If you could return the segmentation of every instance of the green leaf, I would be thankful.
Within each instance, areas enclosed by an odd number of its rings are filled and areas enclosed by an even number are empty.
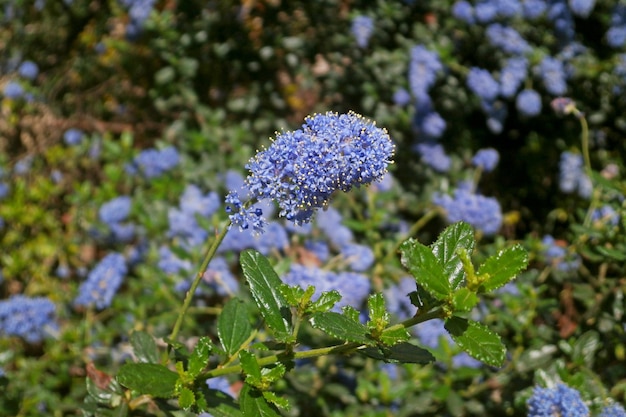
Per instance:
[[[386,345],[391,346],[399,343],[400,342],[404,342],[410,339],[410,335],[406,328],[402,327],[393,328],[384,330],[379,338],[380,342]]]
[[[308,311],[312,313],[317,312],[325,312],[331,309],[342,297],[339,292],[334,290],[322,292],[319,298],[310,305]]]
[[[252,296],[262,315],[269,328],[273,331],[277,339],[285,342],[291,334],[291,312],[288,304],[280,291],[282,283],[278,276],[265,256],[254,250],[245,250],[240,255],[240,261],[244,274],[249,285]]]
[[[203,383],[196,392],[196,404],[199,410],[203,412],[209,412],[214,417],[242,417],[238,404],[235,403],[232,397],[221,391],[210,389]]]
[[[225,352],[229,355],[235,354],[248,339],[252,333],[252,328],[249,321],[247,308],[243,301],[237,298],[231,298],[225,305],[218,319],[218,335],[221,344]]]
[[[357,321],[344,315],[334,312],[322,312],[313,314],[309,320],[313,327],[331,336],[341,340],[366,344],[372,344],[373,340],[368,337],[369,329]]]
[[[261,384],[262,380],[261,368],[258,363],[254,354],[249,352],[245,350],[241,350],[239,354],[242,370],[246,376],[246,381],[252,385],[256,385]]]
[[[195,403],[196,401],[194,393],[190,389],[186,387],[182,387],[179,394],[178,400],[179,406],[185,410],[189,410]]]
[[[118,382],[122,385],[141,394],[145,394],[160,398],[170,398],[174,397],[176,383],[179,377],[178,374],[170,370],[163,365],[148,363],[127,363],[122,366],[119,371],[117,377]]]
[[[380,360],[395,361],[403,363],[408,363],[425,364],[435,362],[435,357],[427,350],[407,342],[402,342],[387,348],[366,347],[368,348],[360,349],[358,352],[370,357]]]
[[[263,397],[270,403],[280,408],[289,410],[290,406],[288,399],[280,397],[275,393],[271,391],[263,391]]]
[[[189,358],[188,365],[188,372],[191,377],[194,378],[199,375],[202,371],[208,364],[209,360],[209,356],[212,350],[213,346],[209,338],[205,336],[200,337],[194,349]]]
[[[389,323],[389,314],[386,309],[385,301],[382,293],[377,293],[369,296],[368,301],[368,306],[369,320],[366,326],[371,330],[379,332],[382,332]]]
[[[472,253],[475,245],[474,232],[471,226],[464,222],[458,222],[446,228],[431,246],[432,250],[436,257],[443,266],[444,274],[448,279],[452,289],[457,289],[462,283],[464,279],[464,272],[463,265],[458,255],[458,251],[461,247],[466,250],[468,254]]]
[[[413,276],[416,280],[417,284],[425,289],[432,295],[439,300],[447,299],[451,292],[451,287],[441,263],[430,248],[413,239],[409,239],[400,245],[401,261],[403,265]]]
[[[491,366],[501,366],[504,360],[506,351],[505,347],[502,343],[499,336],[485,326],[477,322],[458,317],[453,317],[445,321],[445,327],[455,342],[466,352],[473,357]]]
[[[241,411],[244,417],[281,417],[277,409],[265,399],[262,392],[254,388],[245,383],[240,393],[240,399],[239,397]]]
[[[528,253],[521,245],[517,244],[501,251],[497,254],[490,257],[480,266],[478,273],[480,277],[484,280],[481,284],[479,288],[481,292],[489,292],[503,286],[511,280],[522,270],[528,265]]]
[[[573,347],[572,354],[572,358],[574,362],[580,365],[583,365],[589,368],[593,367],[594,362],[596,358],[596,352],[602,347],[602,343],[600,340],[598,332],[591,330],[582,334],[576,341]]]
[[[475,292],[472,291],[465,287],[463,287],[454,292],[453,299],[452,298],[453,306],[455,311],[464,312],[470,311],[478,302],[478,298]]]
[[[139,362],[150,363],[159,363],[159,357],[157,345],[152,336],[145,332],[141,331],[134,331],[130,337],[130,342],[133,348],[133,351],[135,356]]]

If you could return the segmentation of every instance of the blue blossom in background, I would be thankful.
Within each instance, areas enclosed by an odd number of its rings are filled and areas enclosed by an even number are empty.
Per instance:
[[[557,416],[564,417],[588,417],[590,412],[588,408],[582,399],[579,392],[575,389],[571,388],[564,384],[559,384],[553,388],[543,388],[536,386],[533,390],[533,395],[527,400],[528,412],[528,417],[553,417]]]
[[[591,194],[592,188],[591,182],[587,175],[584,173],[583,159],[582,155],[573,153],[565,150],[560,156],[559,167],[559,187],[562,192],[567,193],[571,193],[578,192],[579,195],[584,198],[589,198]]]
[[[316,223],[318,227],[328,238],[332,244],[339,248],[343,247],[353,242],[354,238],[352,231],[349,228],[342,224],[342,215],[335,209],[331,207],[330,208],[319,213],[316,219]]]
[[[533,20],[538,18],[545,14],[547,10],[548,6],[547,2],[544,0],[525,0],[522,5],[523,10],[523,14],[525,18]]]
[[[476,20],[480,23],[487,23],[496,19],[498,12],[497,6],[493,1],[487,0],[480,0],[474,7],[474,13]]]
[[[58,328],[56,321],[56,308],[52,301],[44,297],[37,297],[31,298],[21,295],[15,295],[8,299],[0,301],[0,335],[20,337],[29,343],[38,343],[52,334],[52,332]]]
[[[17,175],[23,175],[27,174],[30,170],[32,166],[33,162],[34,159],[32,155],[28,155],[19,159],[15,164],[13,168],[13,172]]]
[[[278,222],[272,221],[267,223],[264,229],[264,233],[259,235],[255,235],[251,246],[261,253],[267,256],[274,250],[284,251],[289,245],[289,238],[286,230],[284,226]]]
[[[446,172],[451,168],[451,159],[445,152],[444,148],[441,144],[425,143],[420,143],[415,146],[415,150],[421,155],[421,161],[428,165],[436,171],[441,173]]]
[[[34,62],[30,61],[23,61],[18,68],[18,74],[22,77],[29,80],[34,80],[37,76],[39,72],[39,68]]]
[[[452,196],[445,194],[435,194],[433,197],[434,204],[441,207],[445,212],[448,223],[455,223],[461,221],[467,222],[475,228],[480,230],[486,235],[492,235],[498,232],[502,224],[502,211],[499,203],[495,198],[489,197],[474,193],[464,188],[457,188],[454,192]]]
[[[182,272],[186,273],[192,271],[194,266],[190,260],[186,259],[184,260],[178,257],[169,247],[165,246],[161,246],[159,249],[159,259],[156,265],[166,274],[177,274]]]
[[[360,15],[353,18],[351,26],[351,32],[355,38],[358,46],[361,48],[366,48],[368,44],[374,29],[374,22],[372,18],[364,15]]]
[[[547,13],[547,17],[554,23],[554,31],[557,37],[561,42],[563,44],[567,44],[573,41],[575,33],[575,24],[573,16],[565,0],[551,1]]]
[[[126,262],[122,255],[114,252],[107,255],[89,272],[87,279],[80,286],[78,295],[74,301],[74,305],[83,307],[94,306],[98,309],[103,309],[110,306],[113,298],[122,283],[123,279],[128,272]]]
[[[394,94],[392,99],[395,104],[399,106],[404,106],[410,103],[411,99],[411,95],[410,94],[406,89],[402,88],[397,90]]]
[[[307,240],[304,244],[304,248],[315,256],[319,262],[325,262],[329,259],[330,255],[330,249],[327,243],[319,240]]]
[[[482,101],[481,106],[487,117],[486,123],[488,128],[492,133],[496,134],[500,134],[504,129],[504,124],[508,116],[508,112],[506,104],[499,100],[492,102]]]
[[[585,18],[589,16],[595,5],[595,0],[568,0],[569,7],[574,14],[580,17]]]
[[[307,117],[300,130],[279,133],[270,147],[257,153],[246,166],[250,173],[246,180],[247,187],[257,200],[270,199],[277,203],[280,211],[279,215],[299,224],[309,222],[317,209],[327,207],[334,193],[339,190],[346,192],[354,188],[379,180],[387,171],[387,167],[392,161],[394,146],[386,130],[379,128],[372,122],[355,113],[341,114],[330,112]],[[235,207],[240,215],[242,204],[239,208],[232,192],[229,196],[229,205]],[[238,220],[249,222],[250,215],[242,215],[240,219],[231,217],[232,224],[239,224]]]
[[[618,4],[613,9],[609,28],[605,36],[607,41],[608,45],[614,48],[619,48],[626,44],[626,5]]]
[[[591,214],[591,218],[592,222],[614,226],[618,225],[620,218],[619,213],[615,211],[611,205],[605,205],[598,208],[594,209]]]
[[[468,24],[473,24],[475,20],[474,16],[473,7],[468,1],[461,0],[463,1],[457,1],[453,4],[452,11],[452,16],[459,20],[463,21]]]
[[[508,59],[507,59],[500,73],[499,82],[500,80],[500,94],[504,97],[508,98],[513,97],[527,76],[528,64],[528,59],[521,57],[513,57]]]
[[[626,410],[620,404],[614,403],[604,407],[598,417],[626,417]]]
[[[574,271],[581,265],[581,261],[579,255],[571,252],[567,250],[566,243],[561,241],[557,241],[550,235],[545,235],[542,240],[543,250],[543,255],[545,258],[546,262],[550,264],[558,270],[563,272]]]
[[[66,130],[63,135],[63,139],[66,145],[73,146],[80,144],[82,142],[84,134],[81,130],[73,128],[69,128],[71,129]]]
[[[399,320],[405,320],[413,316],[416,312],[417,307],[412,304],[408,295],[416,290],[416,280],[411,276],[405,276],[400,279],[398,283],[386,288],[383,292],[388,311],[398,317]]]
[[[18,83],[14,81],[9,81],[4,85],[3,90],[3,94],[6,98],[13,99],[17,99],[24,96],[24,90],[22,86]]]
[[[499,0],[495,1],[497,9],[498,16],[502,18],[513,18],[517,16],[521,16],[522,12],[522,3],[518,0]]]
[[[451,337],[445,329],[443,320],[439,319],[431,319],[411,328],[412,331],[419,340],[420,344],[430,349],[439,349],[441,338],[445,340],[448,345],[453,345],[454,343]],[[480,367],[482,363],[471,357],[466,352],[462,352],[452,357],[452,366],[456,368],[461,367],[470,367],[475,368]]]
[[[8,195],[10,191],[10,187],[7,183],[3,182],[0,182],[0,200],[4,199]]]
[[[541,61],[537,67],[535,67],[535,72],[540,76],[547,91],[552,94],[558,96],[563,95],[567,92],[566,76],[563,64],[560,60],[552,57],[546,56]]]
[[[490,172],[494,170],[497,165],[499,161],[499,154],[497,150],[493,148],[484,148],[476,152],[472,159],[472,164],[477,167],[479,167],[485,172]]]
[[[483,100],[489,102],[493,101],[498,95],[500,88],[498,82],[495,80],[490,72],[484,69],[473,67],[471,67],[467,77],[467,85],[472,92]]]
[[[206,380],[206,385],[207,383],[208,388],[226,393],[228,395],[233,398],[235,398],[231,385],[228,380],[224,377],[217,377],[211,378]],[[203,413],[206,414],[208,413]]]
[[[109,226],[126,220],[130,213],[132,202],[131,198],[128,196],[120,196],[112,199],[103,204],[98,211],[99,219],[101,221]]]
[[[432,87],[436,80],[437,75],[443,68],[437,52],[428,50],[424,45],[419,45],[412,48],[410,52],[410,57],[408,75],[409,87],[413,96],[419,100],[428,100],[428,90]]]
[[[440,138],[443,134],[446,128],[446,121],[441,117],[439,113],[435,112],[429,112],[421,121],[420,131],[426,139],[436,139]]]
[[[202,279],[205,284],[207,284],[217,292],[220,296],[232,296],[238,292],[239,288],[238,282],[230,270],[230,268],[226,260],[221,257],[216,257],[212,259],[203,275]]]
[[[180,198],[180,206],[182,211],[191,215],[198,214],[204,217],[209,217],[215,213],[219,208],[221,204],[218,194],[214,192],[210,192],[205,195],[198,186],[192,184],[188,184]]]
[[[519,112],[524,116],[530,117],[535,116],[541,113],[542,105],[541,98],[540,94],[536,91],[531,89],[526,89],[521,91],[518,95],[516,99],[516,107]]]
[[[510,27],[504,26],[498,23],[495,23],[488,26],[486,32],[487,38],[491,44],[506,53],[514,55],[521,55],[531,51],[532,49],[529,45],[516,30]]]
[[[357,272],[362,272],[371,267],[375,260],[373,252],[369,246],[358,244],[349,244],[341,247],[341,254],[345,260],[349,263],[351,269]]]
[[[128,9],[130,20],[126,29],[126,35],[128,39],[133,39],[140,34],[145,22],[154,8],[155,0],[119,0],[122,5]]]
[[[148,179],[158,177],[177,166],[179,162],[180,158],[178,151],[172,146],[170,146],[159,150],[152,148],[141,151],[139,155],[136,156],[130,168],[130,173],[139,171]]]

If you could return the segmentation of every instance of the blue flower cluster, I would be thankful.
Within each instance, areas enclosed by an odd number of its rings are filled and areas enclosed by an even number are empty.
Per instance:
[[[374,22],[372,18],[362,15],[360,15],[353,18],[351,27],[351,31],[356,40],[357,44],[360,48],[367,48],[369,41],[374,29]]]
[[[435,194],[433,197],[433,203],[444,210],[448,222],[453,223],[464,221],[470,224],[475,228],[480,230],[486,235],[492,235],[498,232],[502,224],[503,218],[501,208],[497,199],[472,192],[468,187],[461,186],[455,190],[452,196],[445,194]]]
[[[180,198],[179,204],[179,208],[171,208],[168,212],[169,228],[168,233],[168,237],[174,237],[179,239],[181,246],[189,248],[196,247],[203,244],[206,240],[208,236],[208,232],[199,225],[197,217],[208,218],[214,214],[220,207],[220,200],[218,194],[214,192],[210,192],[205,195],[196,185],[190,184],[185,189]]]
[[[559,169],[559,187],[562,192],[567,193],[572,193],[577,192],[579,196],[586,198],[590,198],[593,188],[591,181],[584,171],[583,159],[582,155],[573,153],[565,150],[560,156]]]
[[[246,179],[246,186],[253,197],[258,201],[265,199],[274,200],[278,205],[280,215],[297,224],[309,222],[317,209],[327,207],[333,194],[339,190],[346,192],[354,188],[381,179],[387,171],[387,167],[392,161],[394,146],[387,132],[356,113],[340,114],[329,112],[307,118],[301,129],[280,133],[270,147],[257,153],[246,166],[250,173]],[[229,204],[239,215],[244,205],[237,205],[236,193],[229,193]],[[252,218],[253,213],[248,213],[239,217],[231,217],[231,221],[237,225]]]
[[[48,298],[42,297],[37,297],[31,298],[21,295],[15,295],[7,300],[0,301],[0,334],[19,337],[30,343],[40,343],[44,338],[49,337],[58,326],[56,322],[56,307]]]
[[[161,176],[164,173],[170,170],[178,165],[180,158],[178,151],[172,146],[170,146],[159,150],[152,148],[141,151],[139,155],[136,156],[131,164],[126,166],[126,169],[129,174],[135,174],[139,172],[149,179]]]
[[[593,210],[591,214],[591,219],[594,224],[603,225],[617,226],[619,222],[620,218],[619,212],[618,214],[613,207],[609,205],[605,205],[600,207]]]
[[[18,68],[18,74],[22,77],[29,80],[33,80],[37,77],[39,73],[39,69],[36,63],[27,60],[27,61],[22,62]]]
[[[154,8],[156,0],[119,0],[123,7],[129,8],[128,9],[130,20],[127,26],[126,31],[127,38],[134,39],[141,31],[145,22]]]
[[[73,128],[70,128],[64,132],[63,137],[64,142],[69,146],[74,146],[80,144],[83,139],[84,134],[81,130]]]
[[[589,409],[582,399],[578,391],[564,384],[558,384],[556,387],[548,388],[535,387],[532,395],[527,402],[528,410],[528,417],[551,417],[555,416],[568,417],[589,417]]]
[[[130,197],[126,196],[120,196],[108,201],[101,206],[98,213],[100,221],[108,226],[110,230],[114,241],[126,242],[132,239],[135,233],[135,225],[123,223],[128,217],[130,212],[132,201]]]
[[[490,172],[494,170],[497,165],[499,161],[499,154],[497,150],[493,148],[484,148],[476,152],[472,159],[472,164],[477,167],[479,167],[485,172]]]
[[[604,407],[598,417],[626,417],[626,410],[620,404],[614,403]]]
[[[128,271],[126,262],[124,256],[118,253],[113,252],[104,257],[89,273],[86,281],[81,284],[78,295],[74,301],[74,306],[87,307],[94,307],[98,309],[103,309],[110,306],[113,298],[122,283],[124,278]]]
[[[606,34],[607,43],[614,48],[620,48],[626,44],[626,5],[622,4],[617,4],[614,8],[611,18],[610,26]]]
[[[446,154],[442,145],[437,143],[423,142],[425,143],[418,143],[414,148],[420,155],[422,161],[436,171],[442,173],[449,171],[452,162],[450,157]]]
[[[556,240],[550,235],[545,235],[542,240],[542,245],[544,246],[543,255],[548,263],[560,271],[567,272],[576,270],[581,264],[581,260],[578,254],[569,252],[566,247],[565,242],[560,242]]]

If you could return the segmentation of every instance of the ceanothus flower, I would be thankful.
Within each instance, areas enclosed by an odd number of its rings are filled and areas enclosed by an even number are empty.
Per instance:
[[[368,44],[374,29],[374,22],[372,18],[364,15],[359,15],[352,20],[351,31],[356,40],[357,44],[360,48],[366,48]]]
[[[499,154],[497,150],[492,148],[485,148],[478,150],[472,159],[472,164],[477,167],[481,167],[484,172],[490,172],[494,170],[497,165],[499,161]]]
[[[110,253],[101,260],[89,273],[87,280],[82,283],[79,289],[79,293],[73,302],[77,306],[94,306],[98,309],[103,309],[111,305],[112,299],[121,285],[125,276],[128,272],[128,268],[124,257],[118,253]]]
[[[612,403],[604,407],[598,417],[626,417],[626,412],[624,408],[620,404],[616,403]]]
[[[528,116],[528,117],[533,116],[540,114],[542,107],[541,97],[537,91],[530,89],[523,89],[518,95],[516,99],[516,106],[521,115]]]
[[[553,388],[547,388],[535,387],[532,395],[527,402],[528,408],[528,417],[551,417],[555,416],[568,417],[585,417],[589,416],[589,409],[583,401],[578,391],[563,384],[559,384]]]
[[[42,297],[36,297],[32,298],[21,295],[15,295],[8,299],[0,301],[0,335],[15,336],[22,338],[29,343],[38,343],[51,334],[58,326],[56,322],[56,307],[48,298]]]
[[[486,235],[492,235],[498,232],[502,224],[503,218],[500,204],[495,198],[489,197],[474,193],[464,188],[458,187],[452,196],[445,194],[437,194],[433,196],[433,202],[444,210],[448,222],[453,223],[460,221],[465,221],[477,229],[480,229]]]
[[[279,133],[269,148],[259,151],[246,166],[249,171],[246,186],[255,200],[271,199],[277,203],[280,216],[299,224],[310,222],[317,209],[327,207],[334,193],[339,190],[347,192],[352,189],[381,179],[387,171],[387,167],[392,161],[394,146],[386,130],[379,128],[372,122],[353,112],[342,114],[329,112],[308,117],[300,129]],[[242,203],[236,193],[232,192],[227,197],[231,223],[244,228],[251,226],[263,228],[259,219],[262,214]]]

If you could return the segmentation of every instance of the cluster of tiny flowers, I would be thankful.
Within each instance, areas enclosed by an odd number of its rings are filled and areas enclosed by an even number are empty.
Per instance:
[[[22,86],[18,83],[14,81],[9,81],[4,85],[3,89],[3,93],[4,97],[11,99],[18,99],[24,95],[24,90]]]
[[[521,36],[515,29],[496,23],[487,26],[486,34],[488,39],[491,44],[506,53],[514,55],[521,55],[531,51],[531,47]]]
[[[542,107],[541,96],[537,91],[530,89],[526,89],[521,91],[518,95],[516,99],[516,107],[519,112],[523,115],[529,117],[535,116],[541,113]]]
[[[620,404],[614,403],[604,407],[598,417],[626,417],[626,410]]]
[[[18,74],[22,77],[29,80],[34,80],[37,76],[39,72],[39,68],[34,62],[30,61],[23,61],[18,68]]]
[[[170,208],[168,212],[168,218],[169,224],[168,237],[175,237],[181,239],[182,246],[193,247],[203,244],[206,240],[208,232],[200,226],[196,217],[208,218],[220,208],[220,200],[218,194],[214,192],[209,192],[205,196],[197,185],[188,184],[180,198],[179,204],[179,208]]]
[[[409,87],[414,97],[419,101],[430,101],[428,95],[428,90],[432,87],[436,80],[437,75],[443,68],[438,55],[436,51],[431,51],[422,45],[419,45],[412,48],[410,52],[410,58],[408,74]]]
[[[254,206],[247,207],[241,200],[237,192],[231,190],[225,199],[226,208],[225,209],[228,214],[231,225],[238,225],[241,231],[247,230],[251,228],[255,233],[262,233],[267,222],[263,216],[263,211],[261,208]]]
[[[607,43],[614,48],[619,48],[626,44],[626,5],[619,4],[614,7],[611,18],[610,26],[606,34]]]
[[[493,148],[485,148],[478,150],[472,159],[472,164],[477,167],[479,167],[485,172],[490,172],[494,170],[497,165],[499,161],[499,154],[497,150]]]
[[[477,229],[481,230],[485,235],[492,235],[498,232],[502,224],[503,219],[500,204],[495,198],[489,197],[474,193],[467,189],[460,187],[455,190],[452,196],[445,194],[435,194],[433,197],[434,204],[439,206],[444,209],[447,220],[451,223],[455,223],[461,221],[465,221]]]
[[[551,235],[547,235],[542,238],[543,251],[543,255],[545,258],[546,262],[550,264],[558,270],[564,272],[573,271],[579,268],[582,263],[578,254],[568,252],[564,242],[563,243],[556,241]]]
[[[360,48],[367,48],[369,41],[374,29],[374,24],[373,19],[367,16],[359,15],[361,16],[357,16],[352,20],[351,31],[356,40],[357,44]]]
[[[170,146],[162,149],[153,149],[153,148],[144,150],[134,158],[133,163],[127,166],[126,169],[128,173],[133,174],[140,172],[148,179],[158,177],[178,165],[180,157],[178,152],[174,147]]]
[[[21,295],[15,295],[7,300],[0,301],[0,334],[8,336],[14,336],[19,337],[30,343],[38,343],[51,334],[57,327],[55,320],[56,309],[54,304],[48,298],[42,297],[31,298]]]
[[[582,155],[573,153],[565,150],[560,156],[559,167],[559,187],[562,192],[567,193],[577,192],[580,197],[589,198],[592,192],[592,184],[589,178],[584,172]]]
[[[86,307],[93,306],[98,309],[103,309],[111,305],[112,300],[122,283],[124,278],[127,273],[127,266],[124,257],[118,253],[110,253],[99,262],[89,273],[86,281],[81,284],[78,295],[74,301],[74,305]]]
[[[597,224],[602,224],[606,225],[615,226],[619,223],[620,217],[619,213],[617,213],[613,207],[609,205],[605,205],[598,208],[594,209],[591,215],[591,221]]]
[[[329,112],[308,117],[300,129],[279,134],[269,148],[259,152],[246,166],[250,173],[246,180],[246,187],[256,200],[270,199],[278,203],[279,215],[298,224],[309,222],[316,210],[327,206],[333,194],[339,190],[346,192],[353,188],[381,179],[386,172],[394,151],[394,146],[387,132],[383,129],[376,127],[374,123],[352,112],[340,115],[336,113]],[[230,217],[234,224],[256,225],[255,213],[249,213],[236,194],[232,192],[227,196],[227,203],[236,217]]]
[[[83,139],[84,134],[81,130],[73,128],[70,128],[64,132],[63,137],[64,143],[69,146],[74,146],[80,144]]]
[[[154,8],[155,0],[120,0],[121,4],[128,9],[130,21],[126,29],[126,36],[131,39],[138,35],[141,31],[145,22]]]
[[[528,60],[522,57],[513,57],[508,59],[507,59],[500,73],[500,94],[507,99],[513,97],[527,76],[528,66]]]
[[[135,231],[134,225],[123,223],[129,215],[132,202],[130,197],[126,196],[120,196],[108,201],[101,206],[98,213],[100,221],[108,226],[112,234],[113,240],[124,242],[132,239]]]
[[[498,82],[493,77],[489,71],[475,67],[471,67],[467,77],[467,86],[472,92],[483,100],[489,102],[495,100],[499,93],[500,89]]]
[[[559,384],[553,388],[547,388],[535,387],[532,395],[527,402],[528,410],[528,417],[589,417],[589,409],[582,399],[579,392],[575,389],[571,388],[564,384]]]
[[[444,148],[441,144],[425,143],[420,143],[415,146],[415,150],[420,154],[422,161],[436,171],[442,173],[447,172],[451,166],[451,159],[445,152]]]

